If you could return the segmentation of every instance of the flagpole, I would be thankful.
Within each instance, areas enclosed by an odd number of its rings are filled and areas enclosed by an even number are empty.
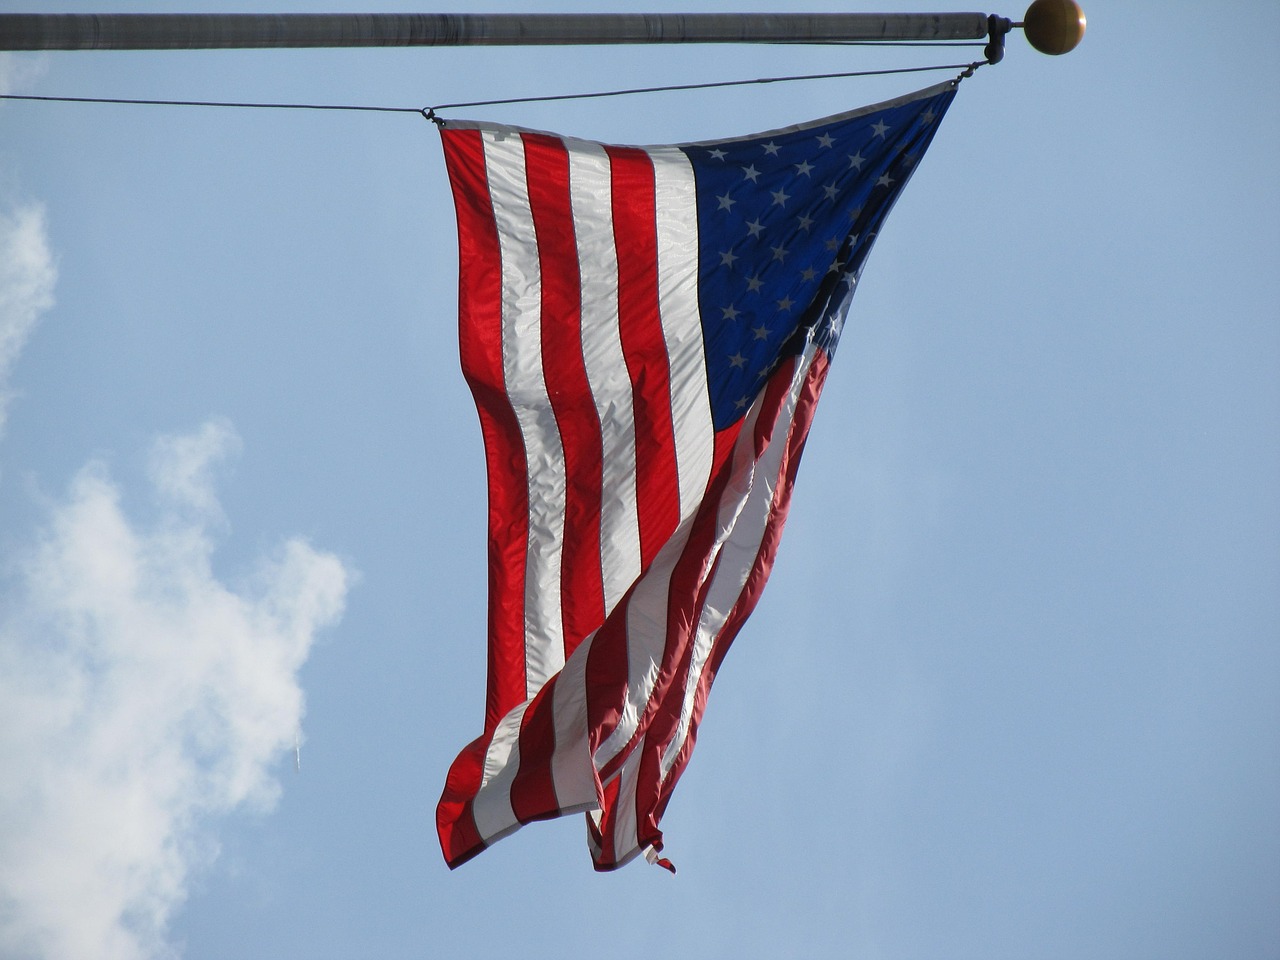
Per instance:
[[[670,14],[636,14],[0,14],[0,50],[137,50],[330,47],[700,43],[790,43],[884,41],[978,41],[988,37],[989,17],[984,13]]]
[[[680,43],[797,43],[975,41],[989,38],[986,54],[990,63],[1001,58],[1004,36],[1014,27],[1022,27],[1031,46],[1053,56],[1073,50],[1085,33],[1086,17],[1075,0],[1033,0],[1022,22],[984,13],[624,14],[0,14],[0,51],[71,50],[151,50],[414,46],[659,44]]]

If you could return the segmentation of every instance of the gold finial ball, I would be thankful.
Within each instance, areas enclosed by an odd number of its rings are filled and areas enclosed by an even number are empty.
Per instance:
[[[1085,32],[1086,18],[1080,6],[1072,0],[1034,0],[1024,15],[1023,29],[1028,42],[1036,49],[1044,54],[1057,55],[1069,52],[1079,44]]]

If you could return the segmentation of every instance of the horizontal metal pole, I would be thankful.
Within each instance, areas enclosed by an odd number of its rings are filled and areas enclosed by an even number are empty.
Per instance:
[[[237,48],[688,43],[790,43],[860,41],[935,41],[980,40],[988,35],[988,16],[980,13],[814,14],[0,14],[0,50],[141,50]]]

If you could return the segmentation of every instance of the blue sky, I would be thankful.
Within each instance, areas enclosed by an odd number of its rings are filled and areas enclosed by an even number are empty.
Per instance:
[[[576,956],[607,949],[613,957],[1126,958],[1275,957],[1280,935],[1280,575],[1280,118],[1271,63],[1280,10],[1272,3],[1183,3],[1097,3],[1082,47],[1062,59],[1039,56],[1014,34],[1006,61],[967,80],[869,260],[810,439],[773,580],[719,675],[695,756],[663,822],[677,877],[639,863],[607,876],[593,874],[579,818],[531,826],[451,874],[438,856],[432,813],[450,760],[481,729],[484,678],[484,476],[479,427],[457,364],[455,223],[435,129],[417,116],[8,103],[0,104],[0,956],[21,958],[266,957]],[[0,61],[0,85],[22,94],[423,106],[439,102],[967,60],[968,50],[731,48],[60,53]],[[658,143],[751,133],[901,95],[945,73],[457,112],[613,142]],[[280,2],[272,10],[420,9],[409,3]],[[698,10],[769,10],[763,2],[704,3]],[[558,10],[623,10],[621,3],[562,3]],[[61,12],[127,9],[63,0]],[[493,11],[548,9],[494,0]]]

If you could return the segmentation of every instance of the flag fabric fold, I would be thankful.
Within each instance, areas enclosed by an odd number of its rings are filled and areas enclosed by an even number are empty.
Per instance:
[[[716,142],[646,147],[614,146],[483,122],[448,121],[440,128],[460,230],[460,358],[479,413],[488,470],[488,673],[484,730],[452,764],[436,814],[445,861],[454,868],[527,822],[585,811],[589,849],[597,869],[611,870],[641,853],[665,866],[659,821],[692,752],[710,688],[727,649],[760,597],[774,561],[803,447],[853,292],[879,228],[928,145],[957,88],[952,81],[888,102],[782,130]]]

